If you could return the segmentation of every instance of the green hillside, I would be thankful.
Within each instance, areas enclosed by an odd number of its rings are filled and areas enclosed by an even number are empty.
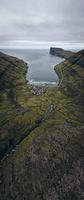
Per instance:
[[[46,93],[38,96],[31,93],[31,91],[27,85],[26,78],[27,64],[16,58],[0,53],[0,157],[1,161],[0,168],[0,199],[3,200],[79,200],[83,200],[84,194],[83,190],[84,182],[84,114],[84,65],[84,49],[70,57],[64,62],[56,66],[55,69],[59,76],[59,86],[47,89]]]

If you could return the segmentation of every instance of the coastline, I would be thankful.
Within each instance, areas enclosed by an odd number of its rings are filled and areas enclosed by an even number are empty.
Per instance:
[[[0,152],[2,156],[0,165],[1,169],[0,180],[0,196],[4,199],[10,199],[16,196],[17,200],[21,199],[49,199],[51,194],[51,199],[65,199],[67,194],[71,194],[70,198],[80,198],[83,194],[81,187],[83,180],[83,169],[84,135],[83,133],[84,129],[83,112],[84,108],[84,91],[83,93],[84,85],[83,81],[84,79],[84,70],[83,66],[84,60],[84,51],[78,53],[73,57],[55,67],[55,69],[59,77],[59,83],[58,87],[48,88],[46,92],[41,95],[33,95],[27,84],[26,75],[27,65],[22,61],[13,57],[0,54],[0,85],[2,86],[1,91],[0,114]],[[64,78],[62,80],[61,74]],[[62,68],[62,74],[60,73]]]
[[[44,83],[40,82],[34,82],[30,83],[32,82],[27,82],[27,84],[32,93],[32,94],[37,95],[43,95],[49,88],[53,88],[58,87],[59,81],[58,83],[52,82],[54,83],[46,82],[47,83],[43,82]]]

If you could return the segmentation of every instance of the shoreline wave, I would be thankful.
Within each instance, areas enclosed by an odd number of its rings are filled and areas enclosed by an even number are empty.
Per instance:
[[[29,79],[28,84],[34,86],[32,85],[39,86],[57,86],[58,84],[58,80],[57,82],[53,82],[47,81],[48,82],[36,81],[30,80]]]

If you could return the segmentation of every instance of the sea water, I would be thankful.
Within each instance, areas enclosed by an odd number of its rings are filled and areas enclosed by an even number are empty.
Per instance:
[[[3,52],[10,55],[15,56],[22,59],[27,62],[28,66],[28,70],[26,75],[26,79],[27,79],[29,84],[34,85],[57,85],[59,80],[58,76],[55,71],[54,68],[54,66],[60,63],[64,59],[58,58],[60,57],[54,56],[49,54],[49,50],[43,49],[4,49]]]

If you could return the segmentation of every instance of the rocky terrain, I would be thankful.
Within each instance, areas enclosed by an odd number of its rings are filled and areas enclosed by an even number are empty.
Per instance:
[[[0,161],[0,200],[84,200],[84,49],[70,57],[59,65],[55,66],[55,69],[59,76],[59,87],[47,88],[46,92],[38,96],[32,93],[30,88],[27,86],[26,79],[27,64],[23,61],[13,57],[0,53]]]
[[[49,54],[50,53],[52,55],[56,56],[67,59],[68,58],[71,56],[73,56],[74,53],[71,51],[65,50],[61,48],[59,48],[51,47],[50,50]]]

